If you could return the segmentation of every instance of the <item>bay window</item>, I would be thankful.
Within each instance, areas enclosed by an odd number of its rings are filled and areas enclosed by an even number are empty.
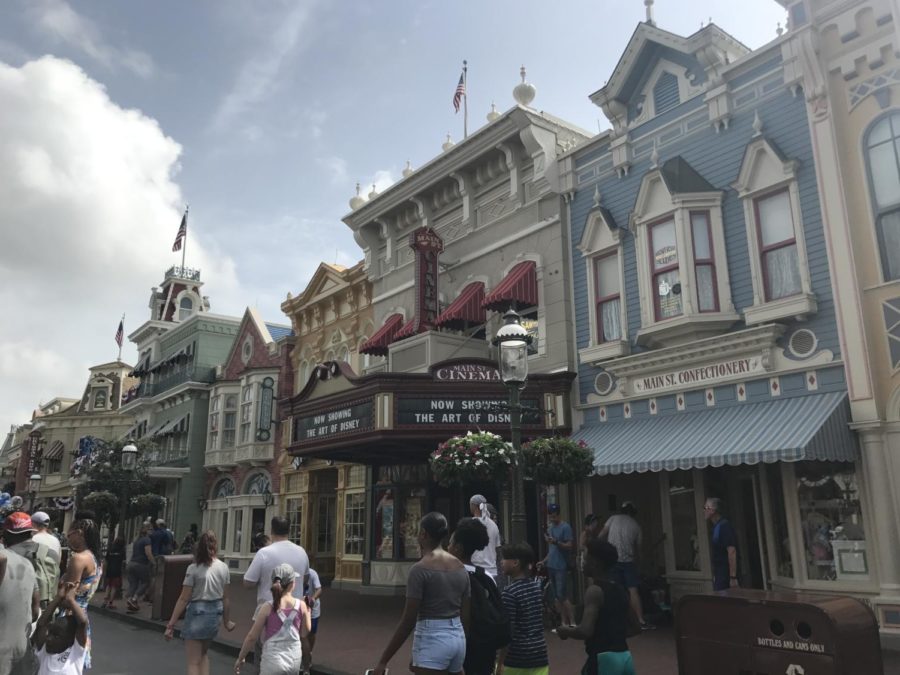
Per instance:
[[[240,420],[240,444],[249,443],[252,439],[251,436],[253,396],[253,385],[248,385],[242,388],[241,397]]]
[[[224,398],[224,410],[222,430],[222,448],[229,448],[234,447],[235,443],[235,437],[237,401],[237,395],[233,394],[227,394]]]
[[[668,220],[649,227],[649,235],[652,275],[650,288],[656,291],[653,296],[655,317],[658,321],[681,315],[683,310],[678,250],[674,220]]]
[[[714,253],[709,211],[696,211],[690,213],[691,231],[694,260],[694,275],[697,300],[697,307],[699,312],[717,312],[719,308],[718,290],[716,280],[715,257]]]
[[[746,325],[755,325],[780,320],[802,318],[817,311],[817,303],[812,291],[808,267],[797,176],[798,162],[786,158],[768,140],[760,136],[748,144],[737,181],[732,185],[743,201],[753,290],[753,304],[743,309]]]
[[[216,450],[218,445],[219,435],[219,414],[220,396],[213,396],[210,404],[209,425],[209,435],[208,446],[210,450]]]

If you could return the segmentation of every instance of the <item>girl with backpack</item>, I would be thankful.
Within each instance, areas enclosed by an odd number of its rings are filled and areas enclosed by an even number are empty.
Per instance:
[[[463,625],[468,623],[470,585],[468,573],[460,561],[443,549],[441,541],[448,535],[448,525],[444,514],[431,511],[420,520],[418,541],[423,556],[409,571],[404,612],[394,634],[373,670],[371,675],[384,675],[390,660],[415,629],[410,669],[415,674],[456,675],[462,672],[466,649],[466,638]]]
[[[233,671],[239,675],[247,654],[254,645],[258,637],[262,634],[263,638],[262,654],[259,660],[259,675],[297,675],[302,666],[302,655],[301,636],[308,634],[311,628],[311,613],[305,602],[293,597],[296,573],[291,565],[283,562],[272,571],[272,601],[264,603],[257,612],[255,621],[244,641]]]
[[[497,649],[504,647],[510,642],[510,626],[502,605],[502,600],[495,580],[482,568],[472,564],[472,555],[489,544],[489,536],[486,526],[479,518],[461,518],[451,537],[448,550],[462,562],[469,575],[471,591],[471,606],[469,628],[467,632],[464,668],[466,675],[493,675],[496,661]]]

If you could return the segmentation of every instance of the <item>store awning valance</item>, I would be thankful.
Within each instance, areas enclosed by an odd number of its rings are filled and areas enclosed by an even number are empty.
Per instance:
[[[534,261],[523,261],[512,268],[506,276],[485,298],[482,304],[484,308],[498,312],[507,310],[512,305],[516,305],[520,308],[538,305],[538,291],[536,266]]]
[[[149,437],[153,437],[161,435],[162,430],[170,424],[170,420],[166,420],[159,423],[150,429],[146,435]]]
[[[412,336],[417,333],[416,326],[416,318],[413,317],[396,332],[393,341],[404,339]]]
[[[574,440],[582,440],[594,449],[594,470],[600,475],[713,467],[732,465],[819,460],[854,461],[858,456],[856,439],[849,427],[849,409],[846,393],[836,392],[734,405],[703,410],[586,425],[573,434]]]
[[[157,436],[164,436],[177,433],[183,430],[183,425],[185,421],[185,416],[181,416],[163,425],[154,435]]]
[[[363,344],[359,351],[364,354],[369,354],[383,356],[387,354],[389,345],[394,341],[397,332],[401,326],[403,321],[403,316],[397,313],[390,316],[379,330]]]
[[[486,313],[483,307],[485,290],[483,282],[477,281],[466,286],[455,300],[440,314],[435,322],[436,326],[454,329],[462,329],[468,324],[480,325],[486,323]]]
[[[62,441],[56,440],[51,444],[43,456],[43,460],[57,460],[62,458],[64,453],[65,447]]]

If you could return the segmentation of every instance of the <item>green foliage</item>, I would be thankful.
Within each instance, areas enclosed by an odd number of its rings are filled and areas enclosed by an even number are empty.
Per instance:
[[[445,486],[476,481],[492,480],[504,477],[516,460],[516,454],[511,444],[505,441],[498,435],[488,432],[481,432],[474,433],[470,431],[464,436],[456,436],[441,444],[429,457],[431,468],[437,482]]]
[[[525,475],[544,485],[562,484],[579,481],[590,476],[593,471],[593,450],[582,441],[575,442],[570,437],[549,437],[535,439],[522,446],[522,458]]]
[[[121,448],[127,443],[122,441],[111,441],[99,440],[81,480],[75,490],[80,505],[88,495],[95,492],[112,491],[118,493],[127,487],[130,492],[140,486],[146,487],[153,484],[148,477],[149,454],[156,446],[151,440],[142,439],[134,442],[138,449],[138,456],[136,468],[129,472],[121,468]]]
[[[80,508],[92,511],[95,513],[97,521],[108,523],[115,521],[120,507],[120,498],[116,495],[107,491],[97,491],[89,494],[82,499],[80,503]]]
[[[149,516],[152,518],[156,518],[160,512],[165,508],[167,502],[166,498],[158,494],[152,493],[144,493],[131,498],[130,503],[131,511],[133,515],[142,516]]]

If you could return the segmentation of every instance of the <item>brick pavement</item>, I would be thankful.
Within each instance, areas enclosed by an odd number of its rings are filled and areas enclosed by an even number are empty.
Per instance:
[[[322,616],[314,655],[313,671],[319,675],[361,675],[367,667],[373,666],[393,632],[401,614],[404,601],[403,597],[364,595],[351,591],[344,591],[326,588],[322,598]],[[629,640],[637,672],[641,675],[672,675],[677,673],[674,634],[670,628],[647,632]],[[242,586],[238,578],[231,583],[232,617],[238,625],[232,634],[221,629],[215,647],[235,655],[250,626],[255,602],[255,591]],[[547,639],[552,674],[558,675],[575,675],[580,672],[584,658],[583,643],[561,640],[549,633]],[[137,615],[125,615],[124,603],[118,602],[119,610],[100,610],[101,592],[93,600],[95,607],[90,610],[137,622],[149,629],[162,633],[166,621],[154,621],[150,619],[149,605],[144,605]],[[411,643],[411,636],[390,663],[394,675],[408,673]],[[900,652],[885,651],[885,673],[900,673]],[[102,645],[102,634],[95,639]]]

